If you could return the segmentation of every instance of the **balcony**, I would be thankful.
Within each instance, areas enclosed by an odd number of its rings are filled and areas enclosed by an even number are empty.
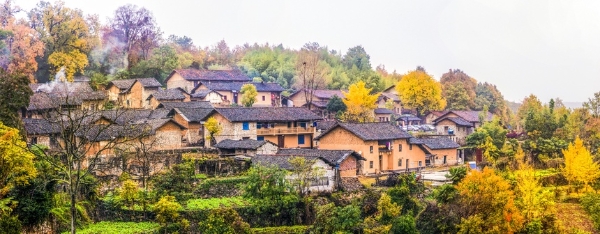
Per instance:
[[[301,127],[293,127],[291,128],[265,128],[257,129],[257,135],[274,135],[291,134],[295,135],[300,134],[310,134],[315,133],[315,128],[313,127],[309,127],[305,128]]]

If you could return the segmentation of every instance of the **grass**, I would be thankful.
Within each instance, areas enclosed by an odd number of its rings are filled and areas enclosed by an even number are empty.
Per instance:
[[[148,222],[138,222],[140,223],[132,222],[108,222],[105,221],[89,225],[86,228],[77,230],[77,233],[84,234],[102,234],[106,233],[127,234],[133,234],[154,233],[159,230],[160,226],[158,223]],[[63,232],[63,234],[70,233],[68,232]]]
[[[580,204],[574,203],[556,203],[556,207],[559,212],[557,212],[557,218],[561,223],[566,230],[578,230],[585,231],[589,233],[599,233],[595,229],[592,221],[586,211],[582,208]]]
[[[220,198],[198,199],[192,199],[187,201],[187,210],[202,210],[213,209],[221,207],[241,207],[249,205],[248,201],[241,197],[224,197]]]
[[[365,177],[359,177],[358,179],[361,184],[367,188],[373,187],[371,186],[376,183],[376,179],[375,178]]]

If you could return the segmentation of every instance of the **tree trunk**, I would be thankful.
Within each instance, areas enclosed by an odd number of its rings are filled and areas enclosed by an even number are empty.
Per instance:
[[[74,234],[76,233],[75,225],[76,215],[76,209],[75,205],[76,203],[76,199],[75,192],[72,191],[70,195],[71,199],[70,209],[71,217],[71,233]]]

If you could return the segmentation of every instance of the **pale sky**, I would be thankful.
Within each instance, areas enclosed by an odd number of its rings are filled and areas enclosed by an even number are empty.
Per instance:
[[[172,34],[191,37],[197,46],[211,46],[223,38],[232,49],[236,45],[259,43],[282,44],[286,47],[296,49],[308,42],[314,42],[345,53],[347,49],[361,44],[370,56],[372,67],[383,63],[388,71],[396,70],[403,74],[419,65],[423,67],[437,79],[450,69],[460,69],[479,81],[495,84],[507,100],[520,102],[524,97],[532,93],[545,102],[557,96],[566,101],[578,102],[585,101],[596,92],[600,92],[600,1],[424,1],[420,0],[408,1],[256,1],[240,0],[212,1],[104,0],[98,1],[64,0],[66,6],[80,9],[87,14],[98,14],[105,23],[117,7],[129,3],[144,7],[152,11],[165,37]],[[38,1],[30,0],[17,0],[16,4],[27,10],[33,8]]]

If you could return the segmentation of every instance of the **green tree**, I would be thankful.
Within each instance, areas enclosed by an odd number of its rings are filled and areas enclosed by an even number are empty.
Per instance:
[[[244,234],[251,233],[250,225],[244,221],[234,209],[230,208],[220,208],[218,209],[212,209],[209,214],[207,218],[199,223],[198,229],[207,234]]]
[[[29,86],[29,79],[24,75],[17,73],[7,73],[4,69],[0,69],[0,91],[3,95],[0,95],[0,122],[10,127],[19,129],[24,136],[24,128],[18,114],[22,108],[28,107],[30,96],[34,94]]]
[[[442,92],[441,85],[423,70],[416,69],[418,70],[411,71],[404,76],[396,86],[397,91],[403,104],[408,108],[415,108],[419,114],[423,114],[429,111],[440,110],[446,107],[446,101],[442,96]]]
[[[331,113],[336,113],[336,116],[346,111],[347,109],[346,105],[344,104],[343,99],[339,97],[336,95],[334,95],[329,101],[327,104],[327,111]]]
[[[194,175],[195,171],[194,166],[194,162],[190,160],[187,160],[182,163],[176,164],[172,168],[153,177],[153,183],[154,191],[160,196],[169,195],[173,196],[178,200],[186,200],[190,198],[192,194],[193,189]]]
[[[253,84],[244,84],[241,88],[240,92],[242,96],[241,101],[243,106],[248,107],[252,107],[253,105],[256,101],[256,97],[258,94],[256,88]]]
[[[337,206],[333,203],[329,203],[327,204],[316,207],[316,216],[314,224],[312,225],[312,229],[313,233],[352,233],[357,232],[359,228],[362,221],[361,216],[360,207],[353,205],[342,206]]]
[[[243,185],[242,187],[244,191],[244,197],[262,200],[281,200],[281,198],[287,194],[290,188],[285,178],[287,172],[282,169],[274,167],[259,165],[253,165],[247,173],[248,177],[248,182]]]
[[[374,114],[373,110],[377,107],[376,106],[377,95],[370,94],[371,90],[365,87],[365,83],[363,81],[359,81],[359,82],[350,86],[348,93],[344,93],[345,97],[342,102],[346,105],[347,109],[343,116],[344,121],[351,122],[372,122],[374,119]]]
[[[592,98],[588,98],[588,101],[583,103],[583,107],[589,111],[592,115],[592,116],[597,118],[600,117],[600,92],[596,92]]]
[[[302,197],[306,196],[308,194],[311,182],[316,179],[318,179],[323,176],[325,172],[323,168],[318,168],[314,167],[317,160],[315,159],[309,159],[302,157],[293,157],[289,159],[289,163],[291,166],[292,177],[294,175],[294,179],[292,183],[295,188],[297,193]]]
[[[450,110],[467,110],[475,108],[476,91],[477,81],[469,76],[465,73],[459,69],[455,69],[443,74],[440,79],[440,82],[442,86],[442,95],[447,101],[447,108]]]

